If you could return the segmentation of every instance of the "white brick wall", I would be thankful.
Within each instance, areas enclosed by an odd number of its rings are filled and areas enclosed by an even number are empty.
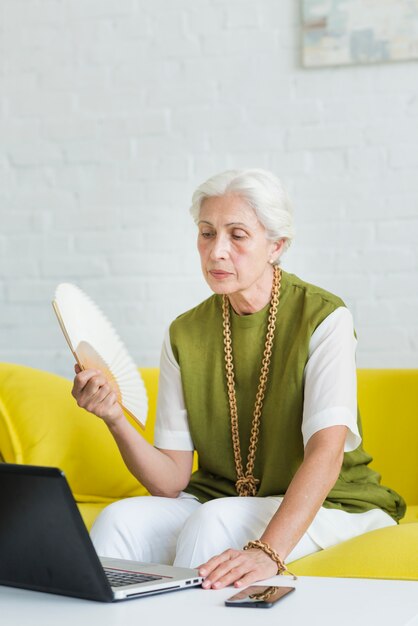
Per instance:
[[[298,2],[289,0],[4,0],[0,4],[0,359],[24,363],[72,376],[72,361],[49,305],[58,281],[73,281],[86,290],[107,313],[139,364],[157,365],[164,328],[175,315],[201,301],[209,292],[200,274],[193,224],[187,210],[194,187],[205,178],[227,167],[256,166],[270,168],[285,180],[294,201],[297,238],[285,261],[284,267],[343,296],[353,312],[359,338],[358,363],[365,367],[418,367],[418,87],[416,62],[327,69],[304,69],[300,66]]]

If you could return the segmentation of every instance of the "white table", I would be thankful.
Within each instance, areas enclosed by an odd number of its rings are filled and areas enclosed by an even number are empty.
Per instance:
[[[234,624],[241,626],[273,625],[300,626],[310,625],[333,626],[418,626],[418,582],[378,580],[301,577],[294,583],[290,577],[276,577],[268,580],[268,584],[295,585],[297,590],[269,609],[226,608],[223,601],[235,593],[233,587],[217,591],[194,588],[112,604],[105,604],[0,586],[0,621],[6,626],[155,626],[165,625],[172,626],[230,626]]]

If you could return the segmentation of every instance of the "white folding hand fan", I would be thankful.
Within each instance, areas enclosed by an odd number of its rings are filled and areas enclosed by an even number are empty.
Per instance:
[[[119,402],[125,411],[144,428],[146,420],[148,404],[145,386],[138,370],[112,325],[99,308],[81,289],[71,283],[60,283],[57,288],[52,304],[67,342],[77,362],[82,369],[98,369],[102,371],[111,386],[117,394]]]

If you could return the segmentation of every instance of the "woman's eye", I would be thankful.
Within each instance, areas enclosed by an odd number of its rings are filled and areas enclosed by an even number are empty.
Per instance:
[[[200,233],[203,238],[208,239],[212,237],[213,235],[213,233],[212,232],[204,231]]]
[[[245,233],[242,231],[234,231],[232,234],[233,239],[238,240],[242,240],[246,238],[246,233]]]

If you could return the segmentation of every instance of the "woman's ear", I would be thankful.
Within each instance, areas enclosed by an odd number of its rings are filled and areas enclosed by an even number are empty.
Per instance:
[[[283,251],[285,245],[286,239],[281,239],[272,243],[272,248],[270,256],[269,261],[272,264],[280,257]]]

